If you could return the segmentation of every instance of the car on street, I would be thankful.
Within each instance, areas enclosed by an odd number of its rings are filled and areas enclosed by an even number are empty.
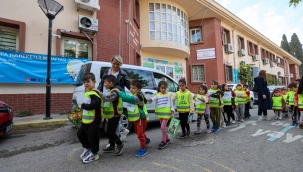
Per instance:
[[[255,101],[254,94],[254,92],[250,91],[250,109],[252,109]],[[229,88],[231,88],[233,91],[237,89],[236,88],[237,84],[227,84]]]
[[[4,102],[0,101],[0,136],[7,134],[13,129],[13,118],[14,116],[12,110],[9,106],[9,105]]]

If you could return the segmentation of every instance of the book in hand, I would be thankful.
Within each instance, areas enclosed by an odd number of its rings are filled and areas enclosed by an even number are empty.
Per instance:
[[[169,125],[167,129],[167,133],[173,137],[175,137],[177,133],[179,125],[180,125],[180,120],[176,119],[177,118],[172,118],[170,121]]]

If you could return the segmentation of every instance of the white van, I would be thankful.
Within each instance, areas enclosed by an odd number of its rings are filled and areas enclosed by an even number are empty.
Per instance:
[[[165,80],[168,84],[168,92],[175,94],[178,90],[178,84],[169,76],[165,74],[158,70],[137,66],[123,64],[121,67],[127,74],[130,80],[137,79],[143,82],[146,86],[141,90],[146,98],[150,98],[154,97],[157,93],[157,86],[160,81]],[[83,101],[84,93],[84,87],[81,78],[84,73],[90,73],[88,72],[94,73],[96,79],[96,83],[95,88],[97,88],[105,71],[112,66],[110,62],[100,62],[92,61],[82,65],[80,70],[76,81],[72,99],[73,108],[77,105],[80,107]],[[158,120],[155,116],[154,103],[146,104],[150,121]],[[131,124],[128,122],[127,115],[127,111],[128,110],[124,109],[121,119],[121,124],[128,129],[131,128]],[[130,91],[125,87],[126,93],[130,93]],[[178,117],[178,113],[176,111],[174,116]]]

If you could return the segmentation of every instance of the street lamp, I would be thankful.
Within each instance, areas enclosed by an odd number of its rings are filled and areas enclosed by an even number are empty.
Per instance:
[[[51,95],[51,85],[50,81],[51,73],[51,55],[52,35],[52,21],[59,12],[63,11],[64,7],[59,3],[53,0],[38,0],[39,7],[40,7],[49,20],[48,39],[48,48],[47,69],[46,88],[46,118],[45,116],[44,120],[52,119],[50,116]]]

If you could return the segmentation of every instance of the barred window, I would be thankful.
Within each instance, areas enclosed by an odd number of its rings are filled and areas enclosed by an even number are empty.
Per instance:
[[[204,65],[198,65],[196,66],[192,66],[192,82],[200,82],[205,81],[205,76]]]

